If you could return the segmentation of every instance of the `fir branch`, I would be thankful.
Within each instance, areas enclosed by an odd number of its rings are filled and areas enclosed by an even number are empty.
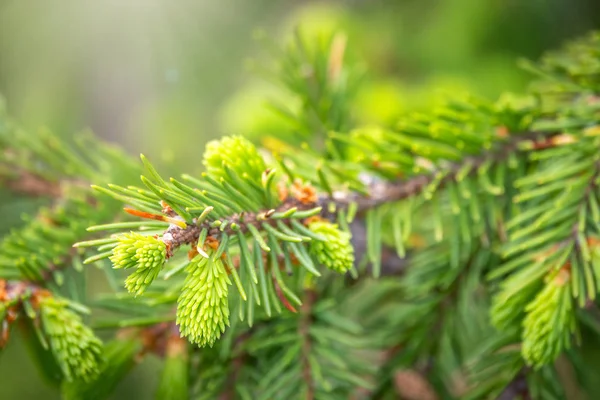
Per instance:
[[[257,212],[244,212],[234,214],[224,219],[222,223],[226,223],[226,228],[214,227],[210,221],[205,221],[200,224],[189,225],[184,228],[172,223],[164,233],[163,238],[171,256],[173,251],[183,245],[197,243],[199,237],[202,230],[207,230],[208,235],[218,239],[222,234],[234,235],[239,231],[247,234],[250,225],[260,230],[264,223],[274,227],[278,220],[271,218],[276,215],[280,215],[292,210],[305,211],[321,208],[321,215],[328,218],[333,219],[335,214],[329,212],[330,206],[336,211],[348,209],[352,204],[356,204],[357,212],[364,212],[391,203],[419,195],[436,177],[436,170],[432,172],[397,181],[372,180],[368,185],[367,194],[363,194],[355,192],[334,192],[331,196],[327,193],[290,197],[276,208]],[[477,156],[466,157],[460,162],[450,164],[444,168],[445,175],[441,180],[438,187],[442,187],[447,183],[455,179],[459,173],[467,165],[472,166],[471,174],[486,162],[502,162],[511,154],[523,148],[528,149],[547,148],[564,144],[560,141],[552,140],[558,133],[552,132],[527,132],[510,135],[509,139],[496,148],[485,152]]]

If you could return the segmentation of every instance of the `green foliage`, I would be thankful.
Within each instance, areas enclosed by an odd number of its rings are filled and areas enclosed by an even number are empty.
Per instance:
[[[187,276],[180,296],[178,300],[177,317],[177,323],[180,327],[181,334],[186,337],[193,343],[203,346],[212,346],[229,325],[228,284],[231,285],[224,265],[220,258],[213,254],[208,259],[198,255],[186,268]]]
[[[109,258],[117,269],[137,266],[137,271],[126,280],[126,287],[140,295],[163,269],[162,265],[182,246],[189,245],[200,254],[186,267],[184,262],[165,278],[188,270],[187,281],[175,290],[183,291],[178,301],[178,321],[184,334],[200,345],[212,344],[228,323],[229,317],[226,292],[220,292],[229,279],[221,271],[226,267],[221,263],[226,262],[241,302],[248,304],[235,315],[252,325],[255,306],[262,307],[269,317],[273,312],[281,313],[280,299],[290,300],[297,305],[301,304],[296,292],[303,287],[301,276],[294,281],[284,278],[278,265],[281,257],[285,262],[285,269],[290,274],[294,263],[300,264],[306,273],[319,277],[318,263],[340,271],[349,269],[353,259],[348,234],[338,230],[330,230],[322,235],[305,225],[307,218],[321,213],[322,208],[313,186],[295,181],[285,189],[290,192],[290,199],[280,199],[275,196],[275,170],[267,167],[254,145],[242,138],[226,138],[213,142],[205,155],[205,162],[209,171],[199,179],[184,175],[182,182],[172,178],[169,183],[163,179],[149,162],[142,157],[149,177],[142,176],[142,181],[149,190],[121,187],[111,184],[108,189],[96,187],[99,191],[136,206],[139,210],[130,213],[162,222],[119,223],[90,227],[92,231],[137,227],[143,232],[77,243],[78,247],[98,246],[109,251],[90,258],[86,262]],[[156,238],[146,232],[154,224],[165,227],[162,237]],[[333,252],[343,249],[346,255],[338,261]],[[223,282],[213,281],[212,275],[224,278]],[[207,253],[206,247],[216,243],[216,247]],[[285,201],[298,202],[291,205]]]
[[[300,28],[294,32],[293,37],[288,43],[284,52],[277,51],[275,62],[262,68],[264,76],[269,81],[275,80],[279,90],[276,100],[269,101],[268,108],[284,122],[273,132],[272,137],[282,139],[286,142],[298,144],[299,140],[307,141],[317,149],[320,145],[317,139],[329,131],[344,131],[349,128],[351,101],[356,92],[364,68],[345,62],[348,57],[346,46],[347,36],[330,32],[318,32],[305,34]],[[257,37],[264,41],[270,41],[263,32],[258,32]],[[271,49],[279,46],[271,43]],[[271,150],[278,151],[277,147]]]
[[[56,380],[55,363],[64,382],[90,384],[104,366],[103,346],[92,330],[71,308],[81,311],[87,310],[64,298],[81,300],[86,280],[81,274],[83,267],[81,260],[82,251],[72,248],[73,243],[90,236],[86,228],[91,224],[110,222],[122,205],[114,201],[98,201],[88,186],[91,182],[127,182],[138,173],[138,167],[122,152],[96,139],[88,132],[75,135],[73,142],[68,145],[46,130],[26,132],[0,110],[0,140],[3,150],[0,156],[0,177],[8,182],[14,182],[12,189],[25,195],[40,196],[46,198],[36,215],[25,217],[23,226],[10,232],[0,244],[0,286],[9,288],[0,300],[7,312],[2,315],[2,331],[6,339],[10,323],[17,317],[28,318],[24,325],[29,330],[28,339],[33,352],[46,374]],[[21,182],[27,182],[22,188]]]
[[[17,183],[25,179],[35,189],[32,194],[55,198],[51,205],[40,207],[36,216],[25,216],[25,226],[11,231],[0,244],[0,277],[7,279],[25,279],[31,281],[42,282],[51,276],[59,286],[64,279],[61,269],[72,264],[71,245],[89,235],[85,229],[90,225],[109,222],[120,207],[120,203],[109,201],[96,202],[94,194],[87,185],[92,182],[129,182],[137,173],[139,169],[124,153],[96,139],[88,132],[83,132],[75,136],[73,145],[65,144],[47,130],[32,132],[25,131],[3,113],[0,108],[0,142],[4,151],[0,156],[0,177]],[[89,153],[89,149],[94,149],[93,155]]]
[[[227,336],[231,331],[227,332],[224,339],[216,343],[214,348],[203,352],[197,367],[200,382],[196,396],[201,399],[210,399],[223,392],[241,398],[264,399],[305,397],[311,395],[316,398],[345,399],[354,389],[367,391],[373,388],[373,383],[364,377],[373,374],[376,358],[370,351],[374,342],[357,322],[339,312],[336,302],[331,299],[320,300],[313,298],[315,292],[308,292],[304,302],[312,306],[300,312],[300,319],[294,314],[283,315],[276,321],[267,321],[256,326],[251,336],[242,335],[236,343],[228,343]],[[235,378],[235,385],[228,381],[227,376]]]
[[[156,398],[160,400],[184,400],[189,397],[188,392],[189,383],[188,380],[188,356],[185,342],[178,338],[170,338],[171,342],[168,346],[163,369],[156,394]]]
[[[76,188],[64,192],[70,199],[62,204],[57,204],[52,207],[42,207],[36,217],[28,217],[27,224],[21,228],[12,230],[0,245],[0,275],[4,278],[15,278],[22,277],[34,281],[42,281],[46,273],[50,272],[53,266],[68,264],[69,246],[86,234],[86,229],[89,225],[90,215],[94,212],[103,213],[107,210],[98,209],[88,204],[87,191]],[[60,273],[55,277],[60,280]]]
[[[467,97],[450,101],[430,113],[407,116],[391,128],[357,128],[348,133],[331,131],[315,133],[326,145],[322,148],[284,148],[276,164],[282,168],[276,175],[249,142],[230,137],[211,144],[204,158],[208,171],[200,180],[185,176],[185,184],[173,179],[169,185],[145,160],[150,179],[142,179],[154,195],[139,189],[134,200],[144,204],[166,202],[176,213],[165,218],[171,225],[162,238],[171,252],[188,243],[201,254],[185,268],[188,273],[178,303],[178,323],[192,342],[212,346],[228,324],[229,311],[252,326],[263,318],[254,311],[258,305],[269,318],[282,302],[289,311],[296,311],[287,299],[302,304],[295,293],[312,286],[320,264],[338,273],[353,270],[354,258],[347,225],[359,211],[366,227],[366,247],[360,265],[371,263],[374,276],[382,274],[382,246],[390,242],[401,257],[418,249],[402,282],[406,305],[400,329],[418,335],[426,326],[437,325],[443,331],[439,343],[416,348],[406,356],[414,362],[429,353],[440,359],[437,375],[447,376],[473,357],[466,342],[460,342],[455,324],[468,324],[473,312],[461,304],[468,304],[467,290],[497,291],[490,309],[495,326],[514,341],[516,333],[522,337],[522,359],[511,358],[511,374],[483,386],[500,388],[528,363],[540,368],[550,363],[570,344],[576,322],[571,300],[580,299],[579,306],[594,298],[588,227],[594,227],[593,207],[597,201],[589,186],[597,177],[597,134],[588,124],[597,117],[594,109],[577,101],[563,101],[561,112],[556,104],[549,115],[547,105],[531,97],[504,99],[496,103]],[[553,270],[560,270],[567,260],[577,275],[577,286],[553,291],[541,281]],[[484,317],[490,308],[480,308],[481,326],[470,334],[473,342],[495,333]],[[228,271],[238,292],[228,303],[225,289]],[[302,96],[301,82],[290,79],[287,83]],[[449,296],[459,299],[451,308],[442,301]],[[222,281],[205,278],[215,268]],[[279,198],[274,198],[274,180],[278,178]],[[301,115],[295,119],[311,125],[309,116]],[[317,80],[324,93],[333,89]],[[280,264],[293,279],[281,276]],[[299,38],[290,54],[301,50]],[[479,288],[476,284],[487,277],[489,282]],[[297,275],[294,262],[303,267]],[[209,255],[204,249],[214,243]],[[335,220],[341,228],[322,216]],[[227,270],[220,260],[227,260]],[[468,277],[469,285],[460,282]]]
[[[529,63],[528,66],[557,82],[563,83],[561,90],[584,90],[593,93],[597,93],[600,87],[600,81],[598,78],[598,73],[600,66],[596,51],[600,42],[600,34],[597,32],[592,32],[584,37],[574,41],[560,51],[550,52],[542,58],[539,69]],[[554,90],[557,85],[544,85],[546,88],[554,86]]]

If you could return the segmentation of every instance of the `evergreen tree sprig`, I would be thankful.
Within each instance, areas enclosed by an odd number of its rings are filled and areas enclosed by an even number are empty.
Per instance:
[[[421,384],[421,393],[440,398],[475,398],[505,396],[518,391],[535,398],[562,398],[557,359],[575,365],[580,354],[579,331],[597,325],[589,318],[600,286],[599,148],[600,144],[598,34],[592,35],[531,67],[543,79],[525,95],[488,102],[476,98],[452,99],[430,112],[404,116],[395,126],[355,127],[348,107],[355,83],[343,35],[312,43],[298,34],[283,54],[277,78],[300,104],[295,110],[277,107],[296,127],[268,144],[266,153],[241,136],[226,137],[208,144],[202,161],[206,171],[199,176],[164,179],[143,155],[144,173],[139,187],[130,185],[138,169],[127,157],[103,145],[90,146],[90,139],[78,139],[71,148],[44,131],[32,139],[7,118],[0,118],[0,142],[9,149],[0,156],[0,174],[13,189],[27,191],[24,179],[32,179],[37,189],[28,192],[51,194],[52,205],[5,238],[0,247],[0,343],[4,346],[10,325],[19,318],[26,321],[59,368],[66,398],[104,398],[146,353],[166,358],[158,394],[166,398],[231,396],[245,398],[347,398],[362,392],[379,398],[398,396],[394,380]],[[79,314],[88,310],[61,293],[76,285],[62,274],[85,254],[85,264],[101,264],[116,292],[91,304],[111,313],[107,319],[94,321],[94,328],[115,330],[116,335],[104,348]],[[375,278],[382,275],[383,246],[393,246],[406,266],[398,273],[372,282],[362,273],[369,263]],[[357,226],[367,231],[364,248],[359,249],[352,235]],[[128,216],[114,218],[123,205]],[[347,273],[356,280],[339,278]]]

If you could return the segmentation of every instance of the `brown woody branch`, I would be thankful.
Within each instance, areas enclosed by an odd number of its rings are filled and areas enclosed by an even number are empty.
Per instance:
[[[16,176],[6,176],[0,177],[0,184],[2,184],[12,191],[29,196],[38,197],[59,197],[61,193],[60,183],[55,181],[51,181],[29,171],[22,170],[17,172]]]
[[[181,337],[178,326],[173,322],[164,322],[146,327],[139,331],[143,344],[143,349],[140,356],[150,352],[160,357],[164,357],[176,353],[182,356],[187,356],[187,341]]]
[[[531,394],[528,387],[525,371],[521,370],[517,375],[503,390],[498,397],[498,400],[510,400],[519,398],[521,399],[528,400],[532,399]]]

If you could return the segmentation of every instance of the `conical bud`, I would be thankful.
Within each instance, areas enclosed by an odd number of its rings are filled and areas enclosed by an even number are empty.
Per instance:
[[[231,136],[209,142],[206,146],[203,161],[208,173],[214,177],[227,179],[227,175],[223,167],[224,164],[240,177],[245,177],[260,185],[261,183],[261,177],[266,168],[264,160],[254,145],[246,139],[240,136]]]
[[[228,287],[231,283],[221,259],[207,258],[198,255],[186,269],[188,273],[181,293],[178,300],[177,313],[177,324],[179,325],[181,334],[200,346],[212,346],[225,330],[229,324]]]
[[[136,271],[128,276],[125,282],[125,286],[129,292],[139,295],[143,293],[160,272],[165,261],[166,255],[166,244],[161,240],[151,236],[146,236],[133,232],[122,235],[119,239],[119,243],[114,249],[110,259],[116,269],[136,267]]]
[[[340,230],[336,224],[333,224],[328,221],[316,220],[308,225],[311,231],[325,238],[323,241],[316,240],[310,241],[310,251],[316,256],[320,263],[330,269],[340,273],[345,273],[353,266],[354,260],[354,251],[350,241],[351,237],[349,233]]]
[[[575,322],[573,306],[573,300],[571,296],[570,272],[564,267],[548,282],[544,288],[525,309],[527,315],[523,322],[523,333],[522,354],[528,364],[536,368],[552,363],[564,349],[569,347],[572,333],[575,329]]]
[[[99,364],[102,352],[102,343],[94,334],[92,330],[83,323],[79,315],[69,309],[65,300],[61,300],[51,296],[44,296],[38,298],[42,327],[50,348],[67,380],[81,380],[88,381],[94,378],[99,372]]]

